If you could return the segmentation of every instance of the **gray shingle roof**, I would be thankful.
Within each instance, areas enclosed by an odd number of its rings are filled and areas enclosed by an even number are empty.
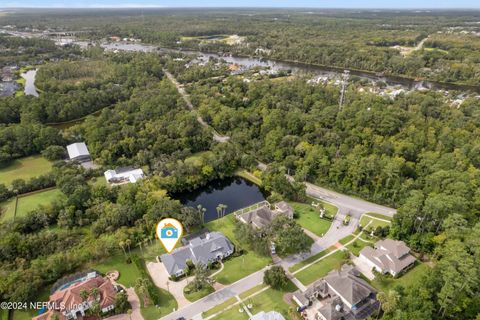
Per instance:
[[[385,272],[390,272],[396,274],[415,262],[416,258],[409,253],[410,249],[406,246],[404,242],[390,239],[384,239],[386,240],[381,240],[375,243],[375,249],[367,246],[360,251],[360,255],[369,260]]]
[[[344,265],[340,271],[335,270],[330,272],[325,278],[325,280],[330,288],[344,300],[348,302],[349,304],[354,305],[360,302],[371,295],[371,294],[376,292],[374,288],[370,286],[367,282],[362,279],[358,277],[358,271],[353,267],[348,265]]]
[[[201,263],[201,264],[206,265],[210,262],[216,260],[220,257],[223,258],[233,253],[234,247],[232,243],[221,233],[217,232],[210,232],[198,237],[189,239],[188,243],[184,246],[174,250],[171,254],[164,254],[161,256],[161,260],[170,275],[176,274],[180,271],[186,270],[186,260],[190,260],[195,264]]]

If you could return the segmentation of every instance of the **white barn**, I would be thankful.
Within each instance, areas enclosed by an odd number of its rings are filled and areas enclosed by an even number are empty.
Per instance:
[[[69,157],[70,160],[76,160],[74,161],[84,162],[91,161],[91,157],[86,145],[84,142],[77,142],[79,143],[74,143],[67,146],[67,150]]]

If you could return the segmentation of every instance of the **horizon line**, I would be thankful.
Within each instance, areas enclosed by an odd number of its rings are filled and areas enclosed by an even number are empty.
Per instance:
[[[81,9],[299,9],[320,10],[324,9],[337,10],[428,10],[432,11],[457,10],[476,10],[480,11],[480,6],[476,7],[331,7],[327,6],[323,7],[301,7],[289,6],[285,7],[267,6],[185,6],[175,7],[155,5],[133,5],[128,4],[124,5],[96,5],[81,7],[55,6],[40,6],[4,7],[0,6],[0,10],[31,9],[74,9],[72,10]]]

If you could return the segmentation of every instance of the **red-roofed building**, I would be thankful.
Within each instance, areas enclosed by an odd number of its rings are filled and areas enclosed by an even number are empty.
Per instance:
[[[90,309],[94,302],[97,301],[103,314],[115,309],[115,300],[117,292],[113,284],[107,279],[97,275],[94,277],[87,277],[82,281],[71,285],[64,289],[59,290],[50,295],[49,301],[51,305],[51,309],[44,313],[33,318],[33,320],[51,320],[56,314],[59,320],[70,320],[85,316],[88,309]],[[89,294],[87,298],[82,297],[84,291]],[[93,293],[93,291],[96,291],[96,298]]]

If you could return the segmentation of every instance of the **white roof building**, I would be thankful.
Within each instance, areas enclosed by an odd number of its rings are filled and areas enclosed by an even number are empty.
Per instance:
[[[69,157],[70,160],[76,160],[81,162],[84,161],[90,161],[91,159],[90,154],[85,143],[83,142],[77,142],[79,143],[74,143],[67,146],[67,150]]]
[[[112,184],[135,183],[140,180],[144,178],[144,174],[142,169],[136,169],[129,167],[124,168],[119,168],[115,170],[108,170],[103,173],[108,183]]]
[[[275,311],[271,311],[266,313],[263,311],[260,312],[250,318],[250,320],[285,320],[285,318],[279,313]]]

